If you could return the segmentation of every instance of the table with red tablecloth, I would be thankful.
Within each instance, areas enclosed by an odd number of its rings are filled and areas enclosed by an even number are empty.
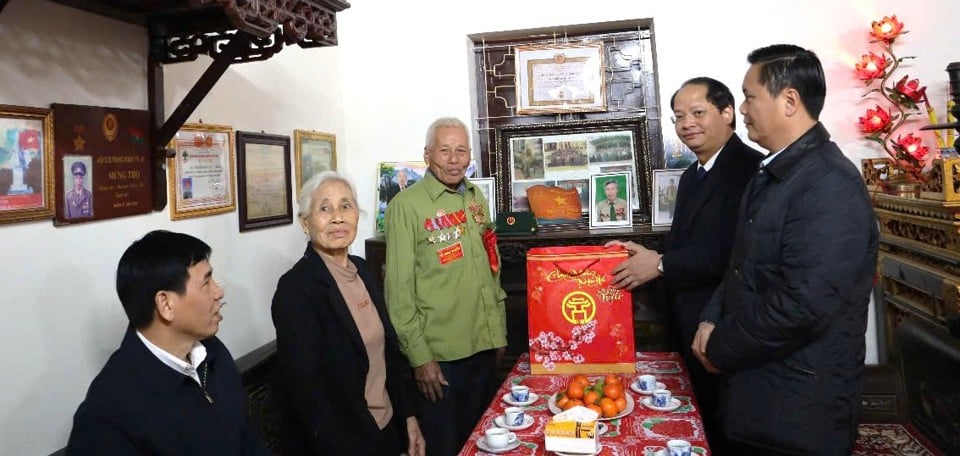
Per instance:
[[[641,405],[641,399],[649,397],[624,388],[634,401],[634,410],[626,416],[603,422],[608,425],[608,430],[598,438],[603,447],[599,456],[659,456],[665,448],[666,442],[671,439],[683,439],[692,443],[694,455],[711,455],[706,440],[702,421],[686,368],[678,353],[666,352],[639,352],[637,356],[637,374],[620,374],[629,383],[634,382],[640,374],[653,374],[664,384],[681,403],[680,407],[670,412],[655,411]],[[460,453],[465,456],[489,454],[477,448],[477,439],[482,438],[486,429],[497,426],[493,422],[509,405],[501,401],[504,394],[508,393],[512,385],[521,384],[529,386],[531,391],[539,395],[538,401],[524,408],[526,413],[534,418],[533,425],[523,430],[514,431],[522,443],[518,448],[502,454],[513,455],[539,455],[552,454],[544,450],[544,429],[552,414],[548,406],[549,396],[567,387],[573,374],[545,375],[530,375],[529,355],[523,354],[506,378]]]

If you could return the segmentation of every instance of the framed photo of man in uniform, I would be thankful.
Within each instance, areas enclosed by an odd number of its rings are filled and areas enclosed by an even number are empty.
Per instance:
[[[629,172],[612,173],[592,174],[590,182],[590,228],[632,227],[631,193],[629,185],[631,181]]]
[[[679,184],[680,178],[684,171],[683,169],[670,169],[666,170],[653,170],[653,199],[652,222],[652,226],[671,226],[676,204],[677,190]]]

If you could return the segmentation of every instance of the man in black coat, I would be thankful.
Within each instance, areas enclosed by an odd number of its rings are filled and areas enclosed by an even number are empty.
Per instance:
[[[673,221],[661,255],[633,243],[624,243],[633,255],[613,271],[616,285],[631,289],[647,281],[662,275],[666,283],[669,306],[681,352],[689,369],[711,447],[720,454],[723,448],[722,433],[719,428],[717,401],[720,377],[706,371],[689,349],[697,329],[701,312],[721,281],[729,259],[736,225],[735,217],[744,188],[757,169],[762,154],[746,145],[734,133],[735,123],[734,100],[732,93],[723,83],[709,77],[698,77],[685,82],[671,99],[675,129],[681,141],[697,155],[697,161],[685,170],[680,179]]]
[[[878,227],[864,182],[855,166],[841,152],[818,119],[825,97],[825,81],[821,63],[813,52],[791,45],[775,45],[753,51],[747,59],[751,64],[742,84],[746,99],[740,108],[751,139],[770,152],[746,190],[738,215],[738,227],[729,267],[722,283],[705,310],[692,349],[707,369],[729,373],[723,427],[728,438],[740,444],[733,454],[776,454],[849,455],[855,443],[864,370],[865,338],[869,300],[877,263]]]
[[[202,241],[189,235],[164,231],[153,231],[131,245],[120,259],[116,279],[117,292],[130,323],[120,347],[110,358],[90,386],[86,397],[77,410],[66,450],[67,455],[103,455],[134,454],[165,455],[268,455],[268,451],[247,414],[247,397],[231,353],[215,335],[222,317],[219,312],[222,306],[223,290],[213,278],[209,261],[210,247]]]

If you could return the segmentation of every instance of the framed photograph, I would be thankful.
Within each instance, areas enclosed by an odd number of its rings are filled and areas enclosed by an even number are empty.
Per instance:
[[[629,172],[620,172],[618,173],[605,173],[592,175],[590,179],[590,207],[589,224],[590,228],[627,227],[632,226],[633,216],[630,202],[632,193],[630,189],[631,178]]]
[[[336,137],[332,134],[301,130],[294,130],[295,182],[296,194],[299,199],[300,190],[304,183],[314,175],[324,171],[337,169],[336,150]]]
[[[495,201],[496,197],[495,182],[495,178],[474,178],[469,180],[480,189],[487,201],[488,205],[487,211],[488,219],[492,222],[496,220],[496,206]]]
[[[237,145],[239,228],[241,232],[257,229],[293,223],[291,184],[290,138],[286,136],[247,132],[237,132]]]
[[[377,195],[376,233],[380,234],[384,233],[384,224],[386,208],[390,201],[400,192],[422,179],[429,168],[424,161],[409,162],[383,162],[378,164],[377,173],[377,180],[378,184]],[[476,174],[477,166],[476,161],[471,160],[465,173],[466,178],[470,178]]]
[[[170,215],[172,220],[226,213],[236,210],[235,189],[235,153],[232,128],[224,125],[200,124],[185,124],[175,135],[170,147],[175,150],[175,156],[168,159],[167,185],[170,202]]]
[[[671,226],[676,203],[677,189],[679,184],[680,178],[684,171],[683,169],[670,169],[666,170],[653,170],[653,186],[654,202],[652,212],[652,226]]]
[[[515,64],[515,83],[517,94],[517,114],[532,114],[601,111],[607,111],[606,96],[604,51],[602,42],[543,45],[526,45],[516,46],[514,50]]]
[[[8,105],[0,105],[0,224],[50,218],[54,215],[56,206],[53,150],[53,119],[52,110]]]
[[[633,180],[623,187],[630,192],[631,210],[642,215],[644,220],[650,212],[651,148],[644,117],[625,118],[503,126],[496,131],[496,190],[498,211],[516,211],[529,210],[525,189],[538,184],[575,189],[580,193],[583,213],[588,215],[591,200],[588,195],[591,175],[618,172],[627,174]]]

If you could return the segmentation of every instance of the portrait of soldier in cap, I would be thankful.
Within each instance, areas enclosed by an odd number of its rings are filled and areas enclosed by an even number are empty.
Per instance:
[[[64,215],[65,219],[84,218],[93,217],[92,197],[92,193],[84,187],[87,171],[87,166],[83,161],[77,160],[71,164],[70,169],[73,185],[66,195],[66,205],[64,211]]]

